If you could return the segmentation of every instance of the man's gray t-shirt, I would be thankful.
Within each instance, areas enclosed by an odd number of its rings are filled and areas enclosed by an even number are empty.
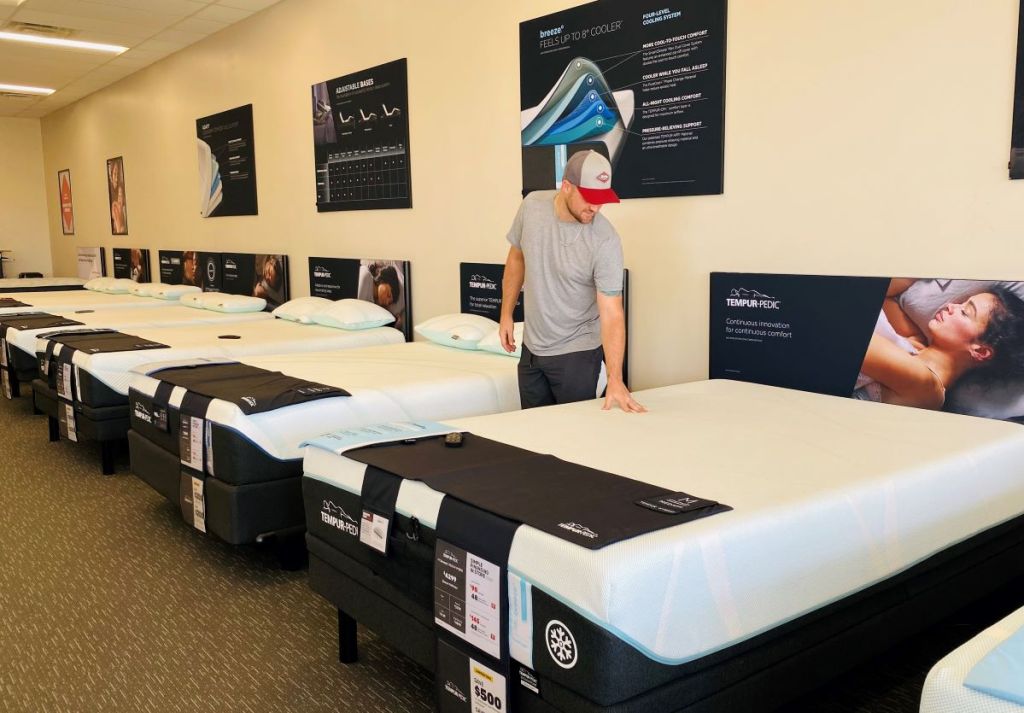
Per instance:
[[[611,295],[621,294],[623,286],[623,258],[620,238],[609,221],[598,213],[590,224],[560,221],[555,212],[554,199],[558,191],[534,191],[523,200],[507,237],[509,243],[523,252],[526,266],[524,303],[525,323],[524,343],[531,353],[541,356],[551,356],[598,348],[602,344],[595,292]]]

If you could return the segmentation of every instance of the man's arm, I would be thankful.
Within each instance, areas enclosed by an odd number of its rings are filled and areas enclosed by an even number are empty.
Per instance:
[[[519,249],[513,246],[509,250],[505,265],[502,286],[502,299],[499,329],[500,342],[505,351],[510,353],[515,351],[513,313],[523,286],[525,273],[525,262],[523,252]]]
[[[622,371],[626,342],[625,318],[622,295],[609,296],[599,291],[596,296],[601,326],[601,334],[608,380],[606,395],[603,410],[609,410],[614,403],[626,412],[635,413],[646,412],[646,408],[633,399],[623,380]]]

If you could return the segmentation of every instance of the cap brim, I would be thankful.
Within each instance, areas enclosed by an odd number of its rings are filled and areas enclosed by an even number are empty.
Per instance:
[[[611,203],[619,203],[620,200],[616,193],[611,188],[605,189],[598,189],[579,187],[578,185],[578,190],[582,197],[589,203],[595,205],[601,205]]]

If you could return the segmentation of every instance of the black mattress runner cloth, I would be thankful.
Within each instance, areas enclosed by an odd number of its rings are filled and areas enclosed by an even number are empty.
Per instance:
[[[154,399],[157,404],[168,407],[170,395],[174,387],[183,387],[191,393],[213,399],[219,399],[235,404],[246,415],[261,413],[320,399],[339,396],[350,396],[349,392],[339,388],[289,376],[277,371],[272,371],[237,362],[180,366],[161,369],[150,374],[161,381]],[[193,415],[205,417],[205,411]]]
[[[22,302],[13,298],[0,298],[0,308],[30,307],[31,305],[27,303]]]
[[[167,345],[151,341],[138,336],[119,332],[115,330],[92,329],[40,334],[40,337],[49,340],[40,363],[40,373],[46,375],[51,388],[57,388],[58,369],[51,368],[57,345],[61,346],[58,362],[68,368],[72,365],[74,354],[79,351],[91,354],[160,349],[169,348]],[[58,388],[58,393],[62,395],[62,390]]]
[[[422,481],[433,488],[482,510],[534,528],[589,549],[596,549],[643,534],[733,509],[728,505],[682,493],[674,493],[661,487],[511,446],[471,434],[464,434],[461,447],[447,448],[443,438],[427,438],[412,442],[348,450],[345,456],[367,465],[367,485],[389,475]],[[379,502],[380,507],[393,509],[394,503]]]
[[[6,341],[8,330],[12,328],[21,330],[30,329],[41,329],[57,327],[82,325],[82,323],[62,316],[45,313],[18,313],[0,316],[0,346],[4,351],[4,357],[6,358],[7,345]]]

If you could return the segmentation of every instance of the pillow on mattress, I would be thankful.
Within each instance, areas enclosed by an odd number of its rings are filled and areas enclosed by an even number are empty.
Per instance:
[[[521,356],[523,339],[524,325],[523,321],[514,323],[514,339],[516,346],[515,350],[511,353],[506,351],[501,345],[498,330],[485,336],[478,344],[476,349],[491,352],[506,356],[518,358]]]
[[[152,283],[148,294],[152,297],[165,300],[173,301],[178,300],[186,295],[195,294],[202,294],[202,290],[198,286],[190,285],[179,285],[160,283]]]
[[[108,277],[98,277],[100,278],[95,278],[88,281],[83,285],[84,289],[100,292],[106,292],[108,285],[114,281],[114,278]]]
[[[480,341],[485,337],[497,330],[498,325],[494,320],[478,315],[457,313],[435,317],[414,327],[416,333],[437,344],[468,350],[476,350]]]
[[[314,323],[325,326],[350,330],[359,330],[380,327],[394,322],[395,317],[386,309],[368,301],[348,298],[333,302],[311,316]]]
[[[179,299],[181,305],[201,309],[203,308],[202,301],[204,294],[201,290],[197,292],[189,292],[182,295]]]
[[[136,283],[129,289],[130,293],[137,296],[146,297],[152,296],[153,288],[160,285],[160,283],[144,283]]]
[[[1010,290],[1024,300],[1024,282],[983,280],[918,280],[899,296],[900,307],[923,333],[928,337],[928,323],[942,307],[949,303],[960,303],[974,295],[988,291],[997,286]]]
[[[313,315],[335,304],[330,300],[319,297],[310,296],[293,299],[277,307],[272,313],[275,317],[305,324],[313,324]]]
[[[257,297],[220,293],[203,293],[199,302],[201,307],[208,310],[226,313],[249,313],[263,311],[266,306],[266,299]]]
[[[131,293],[132,288],[139,284],[128,278],[116,278],[105,285],[103,291],[109,294],[127,294]]]

